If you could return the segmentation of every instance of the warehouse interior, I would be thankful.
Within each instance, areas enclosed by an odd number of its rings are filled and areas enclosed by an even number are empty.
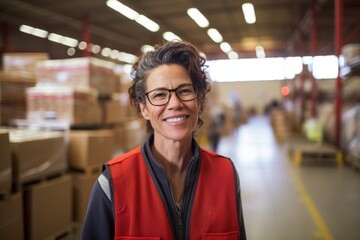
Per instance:
[[[360,0],[256,0],[250,1],[226,0],[151,0],[71,0],[56,1],[34,0],[0,0],[0,55],[0,239],[79,239],[92,187],[101,173],[102,165],[111,159],[143,144],[147,137],[146,123],[130,104],[127,90],[131,85],[130,68],[139,56],[155,45],[174,40],[188,41],[195,45],[208,62],[208,75],[211,85],[203,115],[204,123],[194,136],[200,146],[231,158],[240,176],[241,194],[247,239],[291,239],[356,240],[360,238],[360,99]],[[220,140],[216,143],[209,136],[214,121],[220,114],[225,118],[218,130]],[[247,22],[244,5],[252,3],[256,18]],[[190,14],[199,11],[206,20],[197,23]],[[295,70],[288,70],[290,61],[296,62]],[[332,61],[316,64],[326,57]],[[317,74],[320,67],[323,75]],[[273,77],[273,70],[279,70]]]

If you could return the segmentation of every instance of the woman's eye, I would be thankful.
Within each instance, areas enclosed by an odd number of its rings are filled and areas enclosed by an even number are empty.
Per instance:
[[[153,95],[153,98],[165,98],[166,97],[166,93],[162,92],[161,93],[157,93]]]

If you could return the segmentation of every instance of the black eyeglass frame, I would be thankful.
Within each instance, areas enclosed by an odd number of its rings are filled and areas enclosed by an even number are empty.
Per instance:
[[[191,83],[187,84],[182,84],[177,87],[173,89],[161,88],[157,88],[149,91],[144,94],[144,96],[146,96],[150,104],[154,106],[163,106],[169,103],[171,96],[171,92],[175,92],[176,97],[181,101],[184,102],[188,102],[193,100],[197,98],[197,91],[193,84],[189,84]],[[163,104],[153,104],[150,99],[148,95],[153,92],[155,91],[159,91],[160,90],[166,90],[169,92],[167,102]],[[177,90],[187,86],[191,86],[193,89],[195,93],[195,94],[194,98],[186,100],[184,100],[180,97],[179,96]]]

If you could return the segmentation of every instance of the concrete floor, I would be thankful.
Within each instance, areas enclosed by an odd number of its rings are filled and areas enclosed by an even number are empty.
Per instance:
[[[218,152],[232,158],[239,172],[242,190],[243,209],[248,240],[306,240],[317,239],[330,240],[334,239],[343,240],[360,240],[360,172],[346,166],[340,167],[335,164],[303,164],[298,168],[288,156],[286,144],[279,145],[275,142],[268,118],[264,117],[256,117],[249,120],[247,124],[242,126],[232,135],[221,140]]]

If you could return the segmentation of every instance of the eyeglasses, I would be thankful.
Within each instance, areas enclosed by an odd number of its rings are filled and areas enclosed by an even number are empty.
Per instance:
[[[197,94],[192,84],[183,84],[174,89],[160,88],[158,88],[145,93],[150,103],[155,106],[162,106],[167,104],[170,100],[171,94],[169,93],[174,92],[175,92],[177,97],[182,101],[185,102],[194,100],[197,96]]]

